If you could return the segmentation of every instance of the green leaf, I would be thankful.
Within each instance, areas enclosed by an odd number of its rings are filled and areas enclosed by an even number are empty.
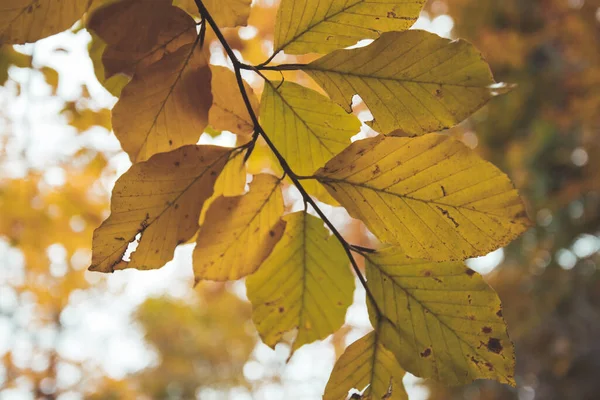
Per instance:
[[[202,280],[222,281],[239,279],[254,272],[269,255],[282,236],[286,224],[281,219],[284,209],[280,180],[271,175],[259,174],[254,177],[247,194],[234,197],[221,197],[214,201],[208,210],[199,232],[193,256],[194,271],[196,283]]]
[[[380,341],[377,331],[369,333],[349,346],[336,363],[327,384],[323,398],[325,400],[333,400],[346,399],[349,391],[354,388],[362,392],[364,396],[372,396],[366,398],[377,399],[400,400],[409,400],[403,384],[402,379],[405,373],[395,357]]]
[[[272,141],[296,174],[303,175],[311,175],[333,157],[347,147],[351,142],[351,137],[359,132],[361,124],[357,117],[351,114],[347,114],[343,109],[324,96],[315,91],[291,82],[266,82],[261,101],[261,125]],[[312,194],[326,202],[332,202],[328,194],[318,182],[304,181],[303,185]]]
[[[0,4],[0,44],[18,44],[31,43],[46,37],[63,31],[71,27],[88,9],[90,2],[79,0],[3,0]]]
[[[326,53],[356,44],[359,40],[377,38],[381,32],[406,30],[416,21],[426,0],[352,0],[346,1],[324,0],[282,0],[278,11],[274,34],[274,41],[275,53],[284,50],[287,54]]]
[[[142,163],[135,164],[117,181],[112,193],[111,208],[111,216],[94,232],[91,271],[110,272],[123,268],[154,269],[159,268],[172,259],[176,246],[190,239],[198,229],[198,220],[204,201],[211,196],[216,179],[228,159],[231,149],[213,146],[183,146],[172,152],[159,154]],[[121,261],[129,244],[135,242],[137,234],[142,234],[137,249],[131,254],[129,262]]]
[[[529,222],[522,202],[508,177],[493,165],[482,159],[473,151],[457,140],[445,135],[431,134],[414,138],[401,138],[380,136],[355,142],[332,160],[316,174],[316,178],[329,190],[330,194],[346,208],[352,217],[362,220],[373,234],[385,243],[401,246],[407,253],[437,260],[453,260],[484,255],[507,244],[527,229]]]
[[[213,100],[210,88],[211,73],[202,50],[194,44],[189,44],[166,56],[159,61],[136,73],[133,78],[121,92],[121,97],[113,109],[112,118],[114,132],[132,161],[137,162],[148,159],[151,155],[172,150],[184,145],[197,143],[199,138],[208,122],[208,112]]]
[[[352,95],[359,94],[375,118],[371,126],[380,133],[401,136],[412,136],[441,130],[456,125],[485,104],[493,96],[490,87],[494,81],[488,65],[477,50],[470,44],[461,40],[452,41],[424,31],[412,30],[403,32],[392,32],[385,34],[368,46],[356,49],[336,51],[313,62],[303,68],[332,98],[350,112]]]
[[[292,347],[292,353],[304,344],[323,339],[337,330],[343,325],[347,309],[353,301],[354,279],[348,265],[348,260],[343,248],[336,238],[330,235],[320,219],[303,212],[297,212],[283,217],[287,224],[284,236],[256,273],[247,278],[247,295],[253,305],[253,320],[264,343],[272,347],[279,342],[285,332],[298,328],[298,333]]]
[[[369,309],[372,323],[379,328],[382,343],[391,350],[404,368],[416,376],[435,379],[447,385],[462,385],[477,379],[494,379],[514,386],[514,349],[502,317],[502,306],[497,295],[476,272],[468,268],[461,262],[434,262],[408,257],[399,248],[390,247],[366,256],[367,287],[373,295],[379,314],[372,305]]]

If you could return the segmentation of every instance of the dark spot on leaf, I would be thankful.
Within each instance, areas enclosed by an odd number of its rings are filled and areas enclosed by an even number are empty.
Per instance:
[[[446,196],[446,192],[444,186],[440,186],[440,187],[442,191],[443,196]]]
[[[373,175],[376,175],[380,173],[380,169],[379,165],[375,165],[375,166],[372,172]]]
[[[473,356],[470,357],[470,358],[472,362],[476,365],[480,364],[479,363],[479,361]]]
[[[488,362],[485,362],[485,364],[488,368],[490,372],[495,370],[494,369],[494,368],[492,364]]]
[[[279,313],[283,313],[285,311],[284,307],[279,307],[278,309]]]
[[[424,272],[423,270],[423,275],[426,277],[430,277],[432,273],[431,272],[430,270],[425,270]]]
[[[177,161],[173,164],[177,167],[181,166],[180,165],[180,162],[178,161]]]
[[[502,310],[498,310],[496,314],[497,316],[501,318],[503,317]]]
[[[467,295],[468,303],[471,304],[472,304],[472,297],[469,293],[469,295]]]
[[[443,97],[443,94],[441,89],[436,89],[435,93],[436,97],[441,98]]]
[[[436,206],[444,216],[450,220],[454,225],[455,227],[459,227],[459,225],[456,220],[452,217],[448,211],[438,206]]]
[[[273,237],[275,236],[275,232],[272,230],[270,230],[269,233],[270,236]]]
[[[468,267],[465,271],[466,274],[471,277],[475,274],[475,271],[469,268]]]
[[[173,142],[172,140],[169,140],[169,145],[172,146]]]
[[[487,326],[485,326],[482,328],[482,332],[486,334],[488,334],[492,332],[492,328]]]
[[[213,170],[214,171],[211,171],[210,175],[213,176],[217,175],[217,172]]]
[[[120,241],[125,241],[125,238],[121,237],[116,237],[113,239]]]
[[[390,18],[396,18],[397,16],[395,12],[391,11],[387,12],[387,17]]]
[[[178,209],[179,208],[179,204],[175,204],[174,207],[174,209]]]
[[[426,348],[423,352],[420,353],[421,357],[427,357],[431,355],[431,350],[430,348]]]
[[[471,320],[475,320],[475,316],[473,315],[468,315],[468,319]]]
[[[488,341],[487,346],[488,350],[497,354],[499,354],[502,352],[503,348],[499,339],[495,338],[490,338]]]

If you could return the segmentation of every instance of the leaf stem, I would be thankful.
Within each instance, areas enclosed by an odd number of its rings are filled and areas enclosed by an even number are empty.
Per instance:
[[[261,126],[250,102],[241,74],[241,69],[252,70],[258,73],[259,70],[270,70],[299,69],[300,64],[287,64],[269,67],[264,65],[266,62],[258,66],[251,66],[240,62],[209,12],[201,0],[195,0],[201,16],[208,22],[231,61],[233,65],[239,89],[248,112],[255,128],[255,132],[263,138],[279,162],[284,172],[289,177],[300,193],[305,203],[310,204],[313,209],[331,231],[343,247],[346,254],[349,259],[353,269],[365,290],[368,297],[372,304],[376,305],[375,298],[368,288],[365,277],[363,276],[351,251],[355,251],[359,248],[349,244],[304,188],[300,182],[300,178],[291,168],[285,159],[270,139]],[[273,60],[271,56],[268,61]],[[260,75],[266,80],[266,78],[261,74]]]

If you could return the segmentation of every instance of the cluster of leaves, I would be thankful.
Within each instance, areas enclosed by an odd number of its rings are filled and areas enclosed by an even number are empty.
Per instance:
[[[351,345],[337,363],[324,394],[326,399],[343,398],[353,387],[374,398],[406,398],[401,379],[405,371],[452,386],[487,378],[514,385],[514,351],[505,326],[498,297],[479,275],[464,265],[465,258],[483,255],[510,242],[527,228],[528,222],[523,204],[508,177],[461,142],[436,132],[457,125],[492,98],[494,81],[487,64],[473,46],[463,41],[451,41],[423,31],[409,30],[425,1],[336,1],[282,0],[275,23],[273,56],[259,66],[241,63],[220,29],[246,24],[251,2],[242,0],[213,1],[125,0],[112,2],[48,1],[16,2],[2,12],[0,42],[28,43],[67,28],[84,14],[86,26],[101,43],[102,67],[98,77],[120,98],[112,111],[112,129],[134,164],[117,182],[112,194],[111,214],[94,233],[91,271],[110,272],[127,268],[156,269],[172,259],[176,246],[195,240],[193,263],[196,282],[236,280],[247,276],[248,296],[253,306],[253,320],[264,342],[273,347],[288,330],[298,330],[291,350],[326,337],[341,327],[355,287],[348,260],[365,290],[373,332]],[[323,212],[317,201],[343,206],[352,217],[362,221],[383,244],[379,251],[349,244]],[[283,177],[262,170],[250,176],[245,167],[259,139],[265,142],[281,166]],[[351,143],[362,123],[352,113],[351,99],[357,94],[375,117],[368,124],[381,135]],[[232,148],[196,144],[201,133],[209,128],[237,133],[240,146]],[[302,71],[314,79],[330,97],[291,81],[268,79],[262,71]],[[205,42],[208,26],[226,51],[234,70],[209,64]],[[286,215],[283,192],[291,183],[301,193],[306,209]],[[282,50],[289,54],[324,53],[309,64],[270,64]],[[260,103],[242,77],[242,69],[256,72],[265,82]],[[366,259],[366,280],[357,266],[356,254]],[[366,47],[343,49],[364,39],[375,39]],[[308,213],[309,205],[319,218]]]

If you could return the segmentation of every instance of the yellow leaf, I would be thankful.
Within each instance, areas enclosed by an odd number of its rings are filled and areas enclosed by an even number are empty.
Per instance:
[[[264,343],[272,347],[278,343],[285,332],[298,328],[298,333],[292,347],[292,353],[305,344],[324,339],[343,325],[347,308],[352,304],[354,288],[354,279],[348,265],[348,259],[343,248],[335,237],[331,236],[320,219],[303,212],[297,212],[283,217],[287,224],[284,236],[256,273],[247,278],[247,295],[253,305],[253,320]]]
[[[225,130],[242,135],[251,135],[254,130],[254,126],[248,112],[240,92],[235,75],[232,71],[225,67],[217,66],[211,66],[212,78],[211,84],[213,95],[213,103],[209,113],[209,122],[211,126],[217,130]],[[253,109],[258,115],[258,101],[251,87],[244,81],[244,86],[248,94]]]
[[[184,146],[169,153],[158,154],[147,161],[133,165],[117,182],[113,191],[110,216],[94,233],[91,271],[112,272],[116,269],[130,268],[145,269],[154,269],[159,268],[172,259],[175,247],[191,238],[198,230],[198,219],[204,201],[211,196],[216,179],[228,159],[231,149],[213,146]],[[135,241],[137,234],[141,234],[137,249],[131,254],[131,262],[121,261],[129,244]]]
[[[359,132],[361,124],[357,117],[347,113],[339,106],[324,96],[315,91],[291,82],[266,82],[261,101],[261,126],[286,160],[294,172],[299,175],[311,175],[333,157],[347,147],[351,142],[351,137]],[[304,181],[303,186],[312,194],[326,202],[335,204],[328,194],[318,182],[312,181]]]
[[[494,81],[488,65],[477,50],[469,43],[462,41],[452,41],[424,31],[412,30],[403,32],[392,32],[385,34],[368,46],[356,49],[336,51],[313,62],[303,68],[332,98],[350,112],[352,95],[359,94],[374,116],[372,127],[381,133],[402,136],[412,136],[437,131],[454,126],[485,104],[492,96],[492,91],[489,87]]]
[[[127,0],[110,3],[94,11],[88,22],[87,27],[102,39],[107,45],[102,56],[106,79],[118,73],[133,75],[137,67],[141,68],[159,60],[166,54],[171,53],[183,46],[192,43],[196,37],[196,26],[194,20],[182,10],[171,5],[169,0]]]
[[[252,0],[203,0],[203,3],[217,24],[222,28],[242,26],[246,26],[251,9]],[[175,0],[173,5],[180,7],[193,16],[199,18],[199,12],[195,0]]]
[[[207,210],[209,210],[213,202],[218,198],[222,196],[227,197],[231,197],[243,195],[245,193],[245,189],[247,177],[244,159],[247,151],[239,150],[234,150],[231,154],[227,163],[220,174],[214,186],[213,194],[204,204],[200,218],[200,224],[203,224]]]
[[[71,27],[87,11],[90,1],[74,0],[3,0],[0,4],[0,44],[17,44],[30,43],[65,30]]]
[[[198,46],[190,44],[165,57],[161,60],[138,72],[123,90],[119,100],[113,109],[112,115],[114,132],[133,162],[142,161],[157,153],[170,151],[184,145],[196,143],[208,122],[208,111],[212,102],[210,87],[211,74],[204,55]]]
[[[278,11],[275,28],[274,41],[275,53],[284,50],[287,54],[326,53],[356,44],[360,40],[377,38],[381,32],[406,30],[416,21],[426,0],[356,0],[346,1],[324,0],[282,0]]]
[[[116,97],[120,97],[122,90],[130,81],[130,77],[124,74],[115,74],[108,78],[106,76],[105,69],[102,60],[102,56],[107,46],[93,31],[89,31],[92,38],[88,46],[88,52],[93,64],[94,72],[97,79],[107,91]]]
[[[434,262],[407,257],[397,248],[390,247],[378,252],[366,255],[366,266],[367,284],[382,315],[377,315],[374,307],[370,307],[371,320],[375,326],[379,325],[379,334],[384,345],[392,351],[402,366],[414,375],[426,378],[432,378],[449,385],[459,385],[468,383],[476,379],[494,379],[514,386],[514,347],[507,333],[501,310],[501,304],[497,295],[475,271],[469,269],[461,262]]]
[[[235,197],[221,197],[213,203],[207,213],[204,223],[200,229],[193,257],[194,270],[196,281],[205,280],[225,281],[238,279],[254,272],[270,253],[283,234],[286,223],[280,219],[284,211],[280,180],[271,175],[262,174],[255,176],[247,194]]]
[[[402,379],[405,373],[393,354],[383,346],[376,331],[369,333],[349,346],[336,363],[327,384],[324,395],[322,400],[333,400],[346,399],[349,391],[354,388],[362,392],[368,384],[369,386],[362,394],[373,399],[409,400],[403,384]]]
[[[529,222],[522,202],[508,177],[489,162],[485,161],[461,142],[444,135],[430,134],[414,138],[401,138],[380,136],[355,142],[332,160],[316,174],[317,178],[354,218],[362,220],[376,237],[383,242],[400,246],[409,254],[439,260],[463,259],[486,254],[508,243],[527,229]]]

